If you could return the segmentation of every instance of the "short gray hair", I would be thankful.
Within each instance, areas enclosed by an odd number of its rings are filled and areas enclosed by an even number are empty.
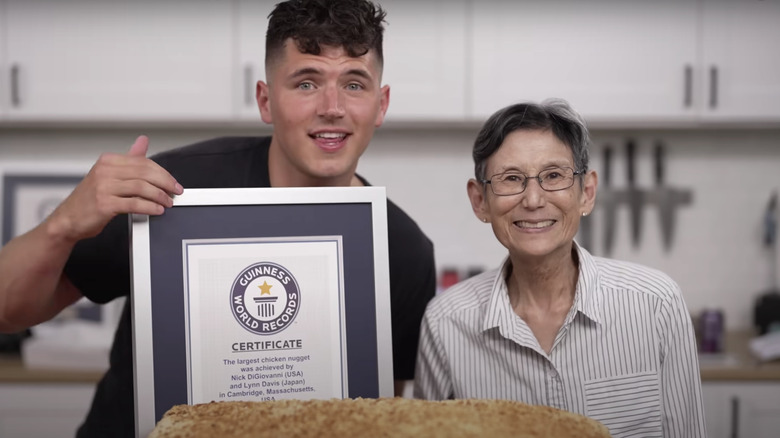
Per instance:
[[[575,171],[586,172],[588,168],[590,139],[587,127],[582,117],[572,109],[568,102],[562,99],[553,98],[545,100],[540,104],[527,102],[514,104],[501,109],[494,113],[483,125],[475,140],[472,155],[475,166],[475,176],[478,182],[487,178],[486,171],[488,158],[498,150],[508,135],[515,131],[522,130],[550,130],[557,138],[571,149],[574,161]]]

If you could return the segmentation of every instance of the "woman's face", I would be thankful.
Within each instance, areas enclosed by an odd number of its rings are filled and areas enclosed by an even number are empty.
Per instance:
[[[468,192],[475,214],[481,219],[491,223],[495,236],[509,251],[513,258],[544,257],[558,253],[563,256],[569,253],[583,213],[590,213],[594,204],[598,177],[593,170],[582,176],[575,176],[571,187],[557,191],[544,191],[536,178],[529,178],[525,190],[519,194],[504,196],[495,195],[490,187],[472,179],[468,184]],[[511,172],[533,177],[552,167],[568,167],[576,170],[571,150],[549,130],[521,130],[509,134],[500,147],[487,161],[486,179],[493,179],[495,175]],[[585,178],[584,186],[580,185],[579,178]]]

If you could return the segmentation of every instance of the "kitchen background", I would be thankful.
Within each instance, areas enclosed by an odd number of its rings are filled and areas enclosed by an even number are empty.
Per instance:
[[[666,272],[679,283],[692,315],[709,308],[722,310],[728,332],[751,329],[755,299],[777,284],[777,247],[764,244],[769,200],[780,186],[780,0],[559,1],[381,1],[388,12],[384,82],[391,85],[391,101],[386,124],[378,130],[358,169],[373,185],[386,186],[388,195],[411,215],[434,242],[439,272],[455,268],[462,278],[470,271],[496,267],[505,255],[488,226],[475,219],[466,196],[466,182],[473,174],[470,148],[481,123],[492,112],[511,102],[566,97],[588,120],[592,134],[591,167],[602,175],[602,194],[590,220],[589,247],[593,253],[643,263]],[[163,2],[0,0],[0,168],[88,168],[102,152],[124,152],[140,133],[150,136],[152,153],[216,136],[270,134],[258,116],[253,97],[253,81],[262,78],[263,38],[270,1]],[[632,217],[628,202],[616,203],[614,226],[608,227],[604,149],[611,148],[610,192],[625,192],[629,187],[626,143],[636,146],[635,188],[645,193],[639,243],[632,243]],[[664,145],[664,184],[688,199],[673,209],[673,237],[665,248],[659,204],[655,204],[655,145]],[[604,246],[608,228],[615,234],[611,252]],[[717,430],[731,415],[711,415]],[[754,427],[772,415],[755,414],[749,422]],[[731,412],[725,403],[717,410]]]

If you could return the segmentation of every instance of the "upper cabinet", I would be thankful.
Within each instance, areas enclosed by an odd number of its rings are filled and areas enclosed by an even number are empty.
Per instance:
[[[232,117],[232,62],[233,58],[232,11],[230,2],[199,0],[185,3],[175,0],[125,2],[121,1],[57,0],[5,0],[5,66],[8,88],[6,118],[14,120],[201,120],[225,120]]]
[[[780,122],[780,25],[780,0],[528,0],[513,2],[502,0],[379,0],[388,14],[384,42],[383,85],[390,86],[389,122],[442,122],[481,121],[497,110],[513,102],[564,97],[593,124],[630,127]],[[0,119],[4,124],[18,121],[55,122],[261,122],[255,98],[256,82],[265,79],[264,64],[267,17],[278,0],[107,1],[79,0],[0,0]]]
[[[473,1],[471,61],[474,108],[472,116],[481,120],[501,107],[514,102],[527,100],[538,101],[550,97],[564,97],[591,122],[637,126],[652,124],[663,126],[681,123],[780,121],[780,52],[775,46],[780,40],[780,2],[755,0],[660,0],[651,2],[640,0],[592,0],[585,2],[570,0],[553,1],[533,0],[512,3],[501,0]]]
[[[466,99],[468,89],[467,78],[468,53],[466,49],[468,45],[467,18],[467,2],[463,0],[431,0],[412,2],[405,0],[385,0],[380,3],[387,13],[387,23],[384,38],[384,58],[383,83],[390,86],[390,103],[387,114],[387,121],[453,121],[464,120],[467,114]]]
[[[759,122],[780,120],[780,31],[780,0],[725,0],[711,1],[703,0],[703,23],[701,58],[701,87],[703,120],[714,122]]]
[[[265,59],[265,38],[268,25],[268,16],[273,9],[276,1],[239,0],[236,5],[238,34],[237,49],[238,57],[234,72],[234,83],[239,85],[233,88],[238,117],[244,120],[254,120],[260,123],[260,115],[256,100],[256,82],[265,79],[264,63]]]
[[[696,53],[696,27],[697,9],[695,0],[616,0],[562,1],[530,0],[519,2],[506,2],[502,0],[474,1],[471,72],[473,77],[473,116],[479,119],[485,118],[503,106],[520,101],[539,101],[551,97],[565,98],[590,121],[640,122],[692,118],[694,101],[692,79]]]
[[[6,47],[5,41],[7,41],[7,28],[5,14],[5,10],[6,6],[4,1],[0,0],[0,122],[6,115],[7,108],[10,102],[9,88],[10,81],[9,74],[10,72],[6,60],[7,59],[5,51]]]

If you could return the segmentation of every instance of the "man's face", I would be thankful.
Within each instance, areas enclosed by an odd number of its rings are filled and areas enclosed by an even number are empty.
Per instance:
[[[382,124],[389,101],[389,86],[380,87],[381,70],[373,50],[358,58],[351,57],[340,47],[323,46],[319,55],[302,54],[291,39],[285,45],[283,56],[278,57],[267,69],[268,83],[258,82],[257,99],[263,121],[274,125],[269,161],[272,185],[285,186],[345,186],[351,183],[359,158],[368,146],[375,128]]]

